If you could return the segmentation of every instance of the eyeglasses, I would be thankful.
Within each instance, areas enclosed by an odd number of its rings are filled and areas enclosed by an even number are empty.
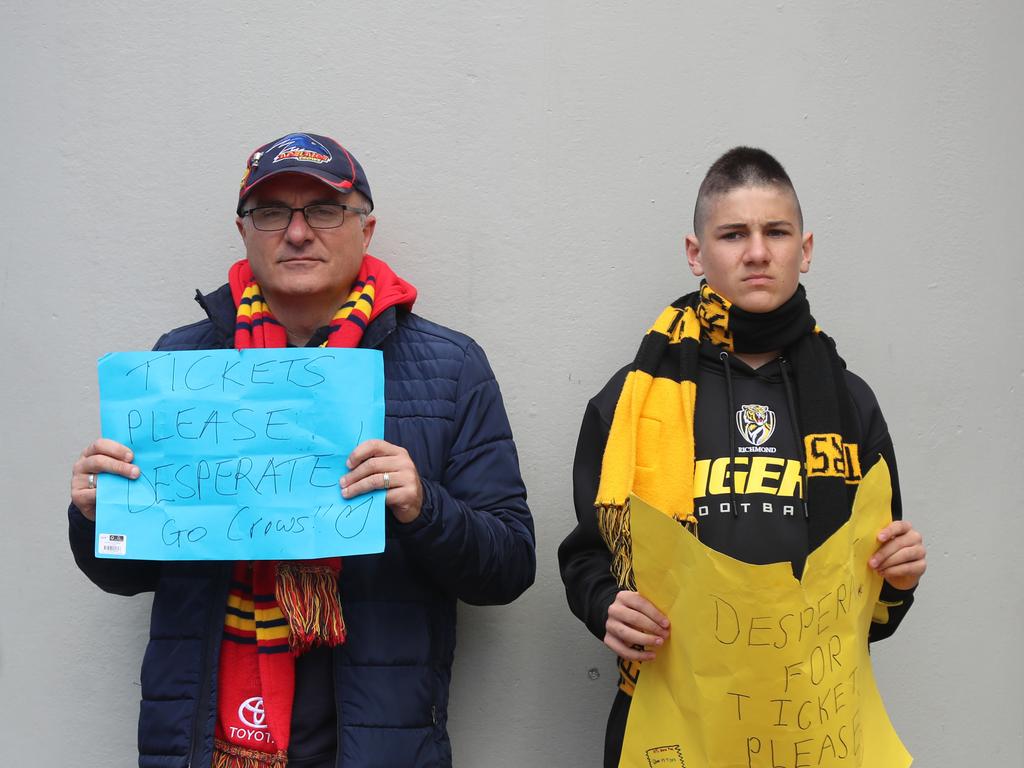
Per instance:
[[[285,206],[260,206],[242,212],[241,217],[250,216],[256,229],[262,231],[279,231],[287,229],[296,211],[301,211],[307,224],[313,229],[325,229],[338,228],[344,224],[346,210],[361,216],[369,215],[369,210],[341,204],[333,204],[319,203],[297,208]]]

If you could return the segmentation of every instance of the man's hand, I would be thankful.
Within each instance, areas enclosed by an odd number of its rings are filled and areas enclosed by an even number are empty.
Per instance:
[[[343,498],[349,499],[372,490],[386,489],[385,503],[395,518],[402,523],[412,522],[420,515],[423,493],[419,472],[405,449],[382,440],[367,440],[354,449],[346,462],[350,471],[340,479]],[[385,473],[389,482],[385,486]]]
[[[70,486],[72,501],[87,519],[94,521],[96,504],[96,476],[102,473],[116,474],[134,480],[141,475],[138,467],[130,463],[133,459],[133,452],[127,447],[113,440],[99,438],[87,447],[73,466]]]
[[[653,660],[657,654],[649,648],[661,646],[669,636],[669,619],[652,604],[638,593],[633,591],[623,590],[618,592],[613,603],[609,606],[606,624],[606,633],[602,641],[620,657],[625,659],[646,661]]]
[[[869,561],[869,566],[878,572],[893,587],[904,590],[916,587],[926,569],[926,551],[921,534],[907,521],[902,520],[893,522],[881,530],[877,536],[880,546]]]

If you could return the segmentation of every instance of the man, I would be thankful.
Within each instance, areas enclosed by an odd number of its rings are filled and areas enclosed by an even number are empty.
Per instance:
[[[878,548],[868,564],[885,578],[876,620],[871,627],[871,641],[891,635],[909,608],[926,562],[922,537],[901,516],[892,444],[874,395],[862,380],[846,370],[831,341],[816,329],[800,279],[812,263],[813,235],[803,229],[802,213],[793,185],[779,162],[761,150],[739,147],[727,152],[710,168],[700,188],[694,212],[694,233],[686,238],[687,261],[694,275],[703,278],[700,290],[681,298],[664,311],[647,335],[634,363],[620,370],[589,403],[580,432],[574,467],[574,501],[579,524],[559,548],[560,568],[571,610],[619,657],[620,686],[607,724],[604,765],[618,766],[630,701],[642,662],[653,660],[672,632],[688,632],[688,627],[671,627],[665,614],[636,591],[632,573],[628,497],[631,492],[688,526],[706,546],[752,565],[790,561],[798,578],[806,558],[848,519],[858,481],[882,458],[892,473],[893,521],[878,533]],[[823,436],[834,437],[839,454],[831,472],[822,472],[816,447]],[[761,452],[768,452],[778,474],[763,473],[755,489],[752,477]]]
[[[236,223],[247,257],[230,268],[228,284],[198,299],[208,318],[166,333],[156,344],[158,350],[299,346],[359,346],[383,351],[386,407],[384,440],[366,440],[352,451],[339,487],[345,499],[376,489],[386,490],[386,549],[379,554],[303,563],[235,563],[114,561],[94,558],[96,476],[104,472],[138,478],[129,448],[102,437],[87,447],[73,467],[69,516],[71,546],[80,569],[105,591],[127,595],[153,590],[151,637],[143,663],[139,766],[265,766],[303,768],[451,765],[452,757],[446,729],[448,693],[455,640],[456,598],[474,604],[508,604],[532,583],[535,573],[534,531],[511,433],[495,379],[482,350],[470,338],[410,313],[416,289],[367,252],[376,224],[369,185],[359,162],[333,139],[299,132],[261,146],[249,157],[238,200]],[[291,653],[274,653],[269,627],[287,626]],[[313,616],[304,626],[299,607]]]

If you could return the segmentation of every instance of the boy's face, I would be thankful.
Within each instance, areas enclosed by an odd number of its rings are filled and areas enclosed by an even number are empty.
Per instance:
[[[813,234],[801,231],[796,199],[789,190],[772,186],[744,186],[711,199],[703,231],[686,238],[687,260],[694,275],[704,277],[712,288],[740,308],[750,312],[763,313],[774,310],[793,296],[799,282],[799,275],[809,270],[813,248]]]

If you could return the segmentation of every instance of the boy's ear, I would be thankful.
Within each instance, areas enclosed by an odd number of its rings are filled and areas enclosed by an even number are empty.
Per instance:
[[[704,272],[701,257],[701,250],[699,241],[695,235],[691,234],[686,236],[685,245],[687,261],[692,273],[696,276],[703,276]]]

